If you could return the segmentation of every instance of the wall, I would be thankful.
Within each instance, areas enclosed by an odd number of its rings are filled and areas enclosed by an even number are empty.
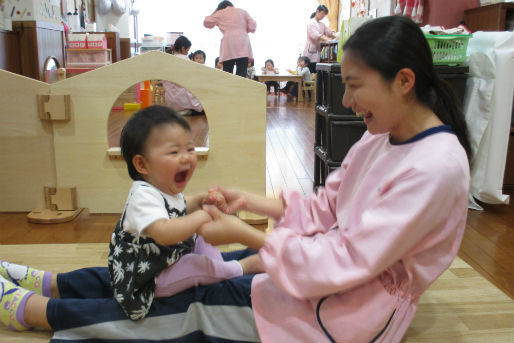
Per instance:
[[[463,20],[464,10],[481,6],[479,0],[454,0],[450,1],[446,0],[425,0],[424,9],[423,21],[422,25],[445,26],[449,28],[458,26]]]
[[[109,13],[102,15],[95,10],[95,18],[98,32],[108,30],[106,31],[110,31],[110,23],[116,27],[120,30],[120,38],[130,38],[129,31],[129,25],[133,25],[133,17],[129,15],[129,7],[127,3],[127,9],[125,13],[121,15],[116,14],[111,11]]]

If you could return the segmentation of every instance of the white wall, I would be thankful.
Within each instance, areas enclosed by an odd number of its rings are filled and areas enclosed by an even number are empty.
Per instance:
[[[120,15],[110,11],[106,14],[99,14],[95,6],[95,18],[97,26],[97,32],[102,32],[106,30],[110,32],[110,25],[112,24],[120,30],[120,38],[130,38],[129,30],[129,26],[133,24],[133,17],[128,14],[130,6],[129,1],[125,0],[126,4],[126,10],[124,14]]]

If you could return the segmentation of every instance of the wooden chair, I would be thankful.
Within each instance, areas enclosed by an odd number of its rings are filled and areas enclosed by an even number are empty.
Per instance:
[[[306,98],[307,92],[308,90],[309,92],[309,99],[311,100],[315,100],[316,98],[316,73],[314,73],[310,76],[312,76],[312,81],[303,81],[303,87],[304,99]]]

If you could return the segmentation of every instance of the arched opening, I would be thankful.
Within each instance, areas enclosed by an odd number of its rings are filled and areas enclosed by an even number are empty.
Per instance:
[[[119,146],[119,141],[121,130],[130,117],[136,112],[143,107],[156,104],[167,106],[173,109],[178,113],[183,116],[190,126],[193,139],[197,152],[204,152],[208,150],[209,144],[209,127],[206,115],[200,103],[190,92],[179,85],[167,80],[149,80],[134,84],[120,94],[111,107],[107,125],[108,147],[110,151],[115,151]]]

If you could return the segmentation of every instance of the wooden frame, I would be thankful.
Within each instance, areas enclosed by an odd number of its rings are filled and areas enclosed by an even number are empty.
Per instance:
[[[245,189],[262,195],[266,194],[265,170],[266,88],[262,84],[161,52],[151,52],[51,84],[45,83],[0,70],[0,83],[9,88],[10,92],[0,92],[0,156],[7,167],[0,170],[0,178],[5,181],[0,194],[0,211],[31,211],[35,208],[44,207],[43,187],[76,187],[78,207],[89,207],[91,213],[121,213],[131,183],[124,161],[109,159],[108,152],[107,122],[112,105],[120,94],[131,85],[150,79],[164,79],[179,84],[193,93],[205,109],[209,123],[210,150],[206,159],[199,161],[196,172],[187,189],[187,194],[207,190],[211,185],[218,184]],[[37,95],[70,95],[70,119],[66,121],[43,121],[38,118],[38,106]]]

